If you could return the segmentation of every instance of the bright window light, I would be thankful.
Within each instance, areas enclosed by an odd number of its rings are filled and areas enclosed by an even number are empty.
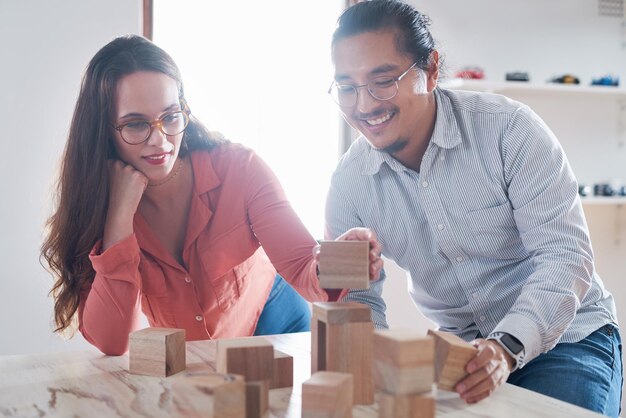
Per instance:
[[[192,111],[210,130],[222,132],[231,141],[241,143],[253,149],[269,164],[280,180],[293,207],[314,237],[322,239],[324,204],[331,174],[338,160],[339,140],[339,112],[326,92],[332,79],[330,52],[330,39],[341,10],[341,0],[313,2],[297,2],[293,0],[253,1],[154,0],[154,42],[169,52],[180,67],[185,85],[185,94]]]

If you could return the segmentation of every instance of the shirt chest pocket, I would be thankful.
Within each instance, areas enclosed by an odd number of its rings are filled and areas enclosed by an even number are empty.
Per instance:
[[[483,208],[466,213],[465,218],[466,224],[472,239],[466,246],[465,250],[468,254],[482,256],[486,258],[499,259],[512,259],[524,257],[528,255],[521,240],[509,201],[495,207]]]
[[[229,310],[236,305],[248,285],[254,260],[251,258],[237,265],[223,274],[219,275],[209,275],[208,280],[220,309],[225,312]],[[203,264],[209,264],[205,257],[203,257]]]
[[[162,327],[177,327],[170,307],[171,303],[168,293],[165,275],[161,267],[158,263],[147,257],[142,256],[139,268],[142,284],[141,292],[142,296],[142,310],[149,319],[151,324]]]

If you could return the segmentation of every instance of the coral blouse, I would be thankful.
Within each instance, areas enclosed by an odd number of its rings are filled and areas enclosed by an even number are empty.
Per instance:
[[[277,271],[308,301],[328,301],[330,295],[319,287],[312,250],[316,243],[289,204],[278,180],[268,166],[251,150],[243,146],[229,143],[221,145],[209,151],[198,151],[191,153],[194,184],[183,253],[184,266],[180,265],[161,244],[139,212],[134,216],[134,233],[101,253],[101,240],[94,247],[89,256],[96,274],[93,283],[81,293],[79,309],[79,329],[86,339],[106,354],[122,354],[127,350],[129,333],[140,328],[140,311],[146,315],[151,326],[186,329],[187,340],[209,339],[252,335],[272,286]],[[335,299],[340,295],[333,291],[330,299]]]

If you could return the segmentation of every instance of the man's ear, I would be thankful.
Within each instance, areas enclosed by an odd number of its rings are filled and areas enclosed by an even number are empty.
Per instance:
[[[429,63],[429,67],[427,73],[427,90],[430,94],[436,87],[438,82],[439,74],[439,55],[437,50],[433,50],[430,55]]]

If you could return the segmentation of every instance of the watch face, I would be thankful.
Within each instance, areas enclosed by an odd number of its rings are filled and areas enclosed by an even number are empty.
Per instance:
[[[519,340],[518,340],[514,337],[508,334],[504,334],[500,337],[500,341],[514,354],[518,354],[522,351],[523,347],[523,346]]]

